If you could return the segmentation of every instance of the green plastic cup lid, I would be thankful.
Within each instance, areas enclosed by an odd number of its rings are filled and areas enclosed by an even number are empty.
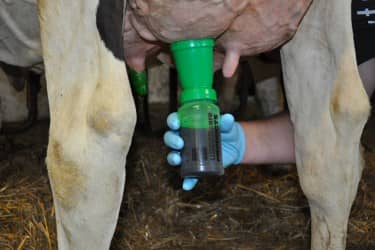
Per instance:
[[[215,90],[213,89],[205,89],[201,88],[203,89],[191,89],[183,90],[181,93],[181,103],[185,103],[189,101],[204,100],[210,100],[216,102],[217,100],[217,95]]]
[[[184,103],[188,101],[207,99],[215,101],[217,100],[216,93],[212,88],[213,78],[213,54],[214,40],[210,38],[205,39],[185,40],[175,42],[170,46],[173,53],[175,63],[183,90],[181,96],[181,102]]]
[[[171,46],[172,51],[176,51],[181,50],[193,48],[212,47],[214,46],[214,40],[210,38],[205,38],[207,39],[186,40],[178,41],[173,43]]]

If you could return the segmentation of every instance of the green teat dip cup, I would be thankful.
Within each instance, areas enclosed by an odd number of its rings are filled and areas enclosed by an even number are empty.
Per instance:
[[[187,40],[174,42],[171,46],[182,89],[180,104],[178,111],[178,115],[181,127],[181,135],[184,141],[184,147],[181,153],[182,158],[181,173],[181,177],[195,177],[220,176],[224,174],[224,169],[222,163],[220,124],[220,112],[219,108],[216,104],[217,100],[216,91],[212,88],[213,80],[213,55],[214,39],[198,39],[196,40]]]

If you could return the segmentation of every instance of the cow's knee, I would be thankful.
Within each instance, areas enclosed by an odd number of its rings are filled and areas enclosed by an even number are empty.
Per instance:
[[[94,1],[69,1],[70,8],[66,8],[67,3],[59,1],[39,1],[39,12],[44,60],[46,67],[46,75],[51,118],[47,156],[47,164],[53,193],[56,216],[58,243],[59,249],[108,249],[115,229],[120,208],[125,181],[125,172],[126,156],[131,142],[136,120],[135,109],[125,66],[117,52],[109,45],[105,35],[98,31],[103,23],[94,21],[99,17],[107,18],[98,13],[102,2]],[[112,33],[106,29],[108,35],[120,38],[120,33]],[[110,11],[110,18],[114,17],[115,13]],[[122,12],[122,5],[118,9]]]
[[[344,249],[349,215],[361,175],[363,165],[360,147],[360,139],[362,131],[369,114],[370,107],[367,95],[359,79],[358,73],[354,72],[355,66],[344,72],[338,72],[336,81],[331,90],[328,114],[323,105],[320,111],[318,105],[315,113],[316,117],[315,126],[302,125],[296,124],[298,128],[296,139],[296,156],[298,163],[298,169],[301,186],[309,202],[311,211],[312,229],[312,249]]]
[[[121,203],[125,181],[125,159],[130,145],[135,124],[135,111],[132,101],[128,99],[126,103],[117,109],[120,113],[102,106],[98,103],[93,103],[92,107],[96,112],[88,113],[79,128],[71,129],[65,138],[58,137],[54,128],[50,137],[47,158],[47,164],[55,203],[59,248],[64,249],[105,249],[109,246],[115,227]]]
[[[351,64],[352,59],[349,54],[347,55],[344,54],[340,64],[337,69],[336,78],[333,87],[331,91],[330,108],[331,117],[337,131],[340,132],[340,129],[358,129],[361,131],[354,131],[361,133],[365,122],[367,121],[370,109],[369,99],[356,67]]]
[[[309,12],[300,27],[300,31],[291,43],[283,48],[283,58],[289,60],[284,67],[284,73],[289,107],[295,130],[295,144],[297,167],[301,186],[309,202],[311,214],[312,236],[312,249],[345,249],[347,226],[351,208],[357,189],[361,174],[363,163],[360,145],[360,138],[370,110],[369,100],[360,78],[356,65],[351,33],[346,25],[330,27],[335,30],[342,29],[326,41],[323,45],[320,40],[307,39],[312,36],[310,24],[317,24],[316,18],[322,13],[320,8],[325,9],[330,4],[334,4],[336,10],[341,8],[349,13],[350,0],[342,3],[334,2],[314,1]],[[340,14],[341,24],[349,23],[348,16]],[[341,46],[331,41],[348,41]],[[327,28],[322,26],[317,30],[321,31]],[[336,34],[346,34],[343,37]]]
[[[349,215],[353,201],[355,197],[363,166],[360,144],[361,134],[369,113],[369,103],[365,90],[358,88],[335,86],[332,93],[330,113],[326,121],[321,122],[321,127],[311,127],[303,132],[311,134],[302,138],[298,138],[296,144],[298,148],[297,155],[299,162],[298,170],[301,186],[309,202],[311,212],[312,228],[312,249],[344,249]]]
[[[101,137],[105,138],[118,137],[123,143],[127,142],[131,139],[136,121],[136,112],[133,99],[130,93],[122,95],[115,95],[112,91],[107,93],[106,86],[99,86],[102,84],[99,84],[92,98],[90,107],[87,116],[87,125],[91,132]],[[127,88],[126,91],[130,91]]]

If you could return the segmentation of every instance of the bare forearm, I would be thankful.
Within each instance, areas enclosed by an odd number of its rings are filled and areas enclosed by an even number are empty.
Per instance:
[[[295,163],[294,136],[294,130],[288,113],[282,113],[269,118],[270,119],[248,122],[244,122],[240,124],[243,127],[246,139],[246,151],[242,163],[249,164],[260,164],[283,163]]]

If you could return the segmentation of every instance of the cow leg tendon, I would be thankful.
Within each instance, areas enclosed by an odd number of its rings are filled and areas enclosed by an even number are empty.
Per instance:
[[[116,226],[125,182],[125,163],[136,119],[135,109],[124,64],[123,62],[115,58],[100,39],[96,26],[96,8],[99,1],[91,0],[39,0],[39,14],[45,66],[51,117],[50,134],[46,160],[53,194],[56,216],[59,249],[76,249],[83,250],[108,249]]]
[[[362,161],[360,145],[360,137],[364,126],[369,114],[369,101],[360,79],[356,65],[351,20],[351,0],[315,0],[312,4],[295,37],[283,48],[282,53],[286,92],[292,120],[295,128],[296,161],[301,186],[309,202],[311,214],[312,232],[311,248],[316,250],[329,249],[344,249],[346,244],[347,224],[352,204],[355,197],[362,170]]]

